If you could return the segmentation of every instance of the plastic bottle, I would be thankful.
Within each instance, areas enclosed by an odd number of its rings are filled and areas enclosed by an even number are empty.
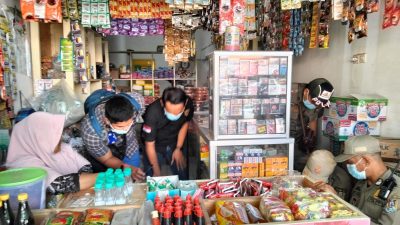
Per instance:
[[[159,209],[158,209],[160,221],[161,224],[163,224],[163,218],[165,209],[164,205],[161,205]]]
[[[34,219],[28,203],[28,194],[26,193],[20,193],[17,198],[19,202],[18,210],[16,219],[15,220],[14,225],[35,225]]]
[[[115,175],[120,174],[122,174],[122,169],[118,168],[119,169],[116,169],[114,173]]]
[[[158,213],[158,211],[153,211],[151,212],[152,218],[152,225],[161,225]]]
[[[195,224],[198,225],[205,225],[204,215],[201,209],[202,208],[198,209],[197,209],[194,214],[195,216]]]
[[[119,180],[116,182],[115,195],[115,204],[125,204],[126,202],[126,200],[125,195],[123,190],[124,188],[124,180]]]
[[[170,225],[172,224],[171,217],[171,212],[167,210],[165,210],[163,216],[163,224],[161,225]]]
[[[95,206],[101,206],[105,205],[105,197],[106,199],[105,193],[105,189],[103,188],[103,184],[101,183],[96,182],[94,189],[95,191]]]
[[[107,174],[105,175],[112,174],[114,173],[114,169],[112,168],[108,168],[105,173]]]
[[[114,191],[114,187],[113,183],[109,182],[106,182],[105,188],[106,194],[105,193],[106,199],[105,201],[106,205],[113,205],[115,204]]]
[[[9,223],[6,222],[4,216],[3,212],[0,212],[0,223],[1,225],[6,224],[8,225]],[[3,203],[4,202],[0,201],[0,208],[3,208]]]
[[[132,172],[131,168],[127,167],[129,168],[124,168],[123,175],[124,173],[125,181],[125,193],[126,191],[125,196],[127,197],[131,195],[133,190],[133,186],[132,177],[131,179]]]
[[[184,225],[192,225],[193,223],[192,214],[192,210],[190,208],[186,208],[184,211]]]
[[[1,194],[0,197],[0,201],[4,202],[3,203],[1,208],[0,206],[0,212],[4,218],[5,224],[6,225],[14,225],[14,215],[11,208],[9,200],[9,195],[8,193],[6,194]]]
[[[183,215],[182,209],[175,209],[174,218],[174,225],[182,225],[184,224]]]
[[[102,185],[105,181],[106,174],[103,172],[102,172],[98,174],[96,179],[96,183],[102,183]]]

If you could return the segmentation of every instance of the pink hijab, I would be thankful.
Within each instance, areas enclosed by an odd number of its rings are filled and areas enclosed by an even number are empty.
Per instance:
[[[20,122],[14,127],[11,138],[6,162],[6,166],[10,168],[31,167],[39,167],[44,169],[48,172],[47,182],[47,186],[58,177],[64,175],[78,172],[80,168],[90,163],[78,153],[73,150],[69,144],[62,143],[60,152],[54,154],[54,150],[61,138],[65,119],[65,115],[58,115],[42,112],[36,112]]]

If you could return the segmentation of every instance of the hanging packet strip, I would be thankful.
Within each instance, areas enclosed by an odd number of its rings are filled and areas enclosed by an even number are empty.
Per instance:
[[[318,39],[318,31],[319,13],[319,8],[320,10],[319,3],[317,2],[313,2],[312,19],[310,35],[310,41],[309,48],[315,48],[317,47]]]
[[[318,28],[318,44],[319,48],[329,48],[329,27],[331,7],[331,2],[329,1],[324,1],[326,2],[321,2],[319,23]]]
[[[60,44],[61,62],[61,70],[65,72],[72,72],[74,71],[73,56],[73,42],[70,40],[66,38],[61,38],[60,40]]]
[[[301,7],[301,0],[281,0],[281,9],[283,10],[300,9]]]
[[[385,8],[384,17],[383,21],[382,28],[385,29],[392,26],[396,26],[400,25],[399,21],[400,17],[400,3],[398,0],[397,2],[393,0],[394,1],[385,1]]]

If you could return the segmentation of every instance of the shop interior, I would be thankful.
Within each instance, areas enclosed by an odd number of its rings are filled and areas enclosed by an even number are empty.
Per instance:
[[[188,224],[306,224],[311,223],[364,225],[378,223],[386,225],[400,223],[400,177],[400,120],[396,115],[400,113],[399,80],[400,1],[348,0],[317,1],[191,0],[160,1],[156,0],[59,0],[53,1],[1,0],[0,8],[0,224],[99,224],[117,225],[132,224],[175,225]],[[96,132],[92,117],[99,115],[87,110],[87,102],[99,89],[116,96],[120,93],[137,93],[140,100],[132,97],[139,104],[125,133],[121,133],[126,145],[128,134],[137,147],[139,162],[137,167],[125,168],[128,150],[124,150],[121,166],[112,167],[97,159],[107,167],[102,171],[91,170],[88,183],[81,183],[82,172],[56,173],[62,177],[69,174],[79,174],[67,179],[77,179],[78,188],[60,192],[55,188],[51,164],[28,160],[24,163],[10,163],[10,157],[23,159],[22,149],[28,149],[26,154],[41,155],[28,150],[51,142],[51,133],[39,129],[58,129],[48,119],[32,121],[41,144],[30,144],[28,117],[41,112],[64,116],[61,127],[62,137],[53,145],[69,145],[74,153],[86,159],[89,153],[85,132]],[[351,187],[358,187],[359,182],[348,169],[351,157],[339,162],[338,157],[347,153],[351,140],[357,137],[371,137],[378,148],[369,154],[379,154],[379,162],[385,173],[376,180],[376,198],[384,212],[378,216],[354,203],[348,195],[354,197],[354,189],[344,196],[331,184],[333,174],[323,182],[309,173],[324,173],[329,163],[344,170]],[[160,104],[161,116],[168,118],[168,109],[161,97],[171,86],[183,90],[187,98],[179,115],[187,119],[188,129],[182,143],[175,140],[173,148],[184,149],[185,179],[176,174],[168,155],[163,155],[167,164],[159,164],[160,176],[150,176],[157,170],[150,160],[150,167],[146,166],[149,138],[156,128],[149,125],[149,106]],[[322,103],[316,103],[316,129],[312,136],[312,148],[298,154],[312,120],[302,111],[308,94],[313,98],[310,83],[319,78],[325,79],[316,85],[320,88],[316,96]],[[321,156],[316,160],[326,164],[316,171],[310,168],[311,157],[316,150],[328,151],[331,162]],[[110,131],[119,142],[120,135],[106,115],[100,124],[108,127],[103,139],[111,143]],[[370,187],[369,157],[353,152],[364,166],[364,180]],[[63,158],[58,163],[73,169],[73,164],[81,165],[79,160]],[[135,179],[135,168],[143,172],[143,179]],[[387,196],[380,198],[389,180],[394,182],[389,185]],[[84,131],[84,119],[94,126]],[[328,184],[334,191],[325,190],[320,182]],[[326,82],[332,87],[324,97]],[[17,126],[25,120],[26,127]],[[302,117],[307,116],[306,125]]]

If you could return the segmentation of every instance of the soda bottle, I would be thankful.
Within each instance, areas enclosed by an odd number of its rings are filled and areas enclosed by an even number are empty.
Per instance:
[[[18,196],[19,205],[18,208],[17,216],[15,220],[15,225],[35,225],[33,215],[30,209],[28,202],[28,194],[26,193],[20,193]]]
[[[4,217],[5,225],[14,225],[14,215],[11,208],[9,200],[10,195],[7,193],[5,194],[1,194],[0,197],[0,201],[2,201],[2,207],[0,207],[0,210],[3,216]]]

